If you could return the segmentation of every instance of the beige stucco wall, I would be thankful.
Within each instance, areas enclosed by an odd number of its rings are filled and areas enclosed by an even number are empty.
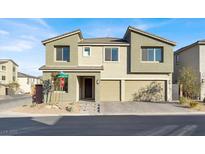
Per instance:
[[[78,63],[78,46],[79,36],[80,35],[76,34],[74,35],[60,39],[50,42],[45,45],[46,49],[46,66],[76,66]],[[70,46],[70,62],[56,62],[55,51],[55,46]]]
[[[91,50],[91,55],[89,56],[83,56],[83,54],[84,46],[79,46],[78,49],[78,65],[81,66],[102,66],[102,62],[103,48],[102,46],[89,46]]]
[[[205,97],[205,45],[200,45],[199,48],[200,49],[199,52],[199,56],[200,60],[198,61],[200,61],[199,66],[200,74],[201,88],[201,93],[200,91],[201,95],[200,93],[201,96],[200,97],[202,101]],[[204,82],[201,81],[203,80]]]
[[[13,76],[14,76],[16,80],[14,81],[17,81],[17,76],[18,68],[13,62],[9,61],[6,63],[0,64],[0,82],[3,84],[8,84],[13,82]],[[3,75],[6,76],[6,80],[2,80],[2,77]],[[6,66],[6,70],[2,70],[2,66]],[[15,72],[13,72],[13,67],[15,67]]]
[[[178,81],[178,79],[180,75],[180,71],[183,67],[187,67],[193,69],[193,70],[196,74],[199,80],[200,73],[199,75],[199,46],[193,46],[193,47],[186,49],[187,50],[174,55],[174,82]],[[179,56],[180,61],[178,65],[176,62],[176,55],[180,55]]]
[[[5,90],[5,86],[1,85],[0,86],[0,96],[7,94],[5,93],[6,91]]]
[[[121,96],[120,95],[120,81],[118,80],[101,80],[100,85],[100,92],[101,94],[100,101],[120,101]]]
[[[132,101],[136,99],[135,97],[141,92],[143,93],[145,89],[147,89],[148,85],[149,87],[151,83],[154,82],[160,85],[161,89],[162,88],[160,92],[156,94],[156,96],[156,97],[153,97],[154,98],[152,99],[157,98],[157,101],[165,101],[166,99],[165,92],[166,88],[165,85],[165,81],[138,81],[128,80],[126,81],[125,82],[125,101]],[[157,96],[160,96],[161,97],[157,97]],[[146,95],[148,95],[147,93]]]
[[[147,72],[154,73],[161,73],[161,72],[165,73],[165,72],[169,73],[173,72],[173,46],[170,45],[162,42],[137,33],[131,32],[130,36],[131,38],[130,47],[130,51],[131,67],[130,71],[133,72],[143,73],[144,72],[149,73]],[[142,46],[147,47],[145,46],[158,47],[163,47],[164,54],[163,57],[163,63],[149,63],[141,62],[141,47],[144,47]]]

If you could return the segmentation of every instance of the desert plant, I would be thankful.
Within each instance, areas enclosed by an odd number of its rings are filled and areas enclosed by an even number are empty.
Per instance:
[[[181,104],[188,104],[190,100],[188,98],[184,97],[180,97],[179,102]]]
[[[189,106],[191,107],[189,108],[193,108],[196,107],[199,103],[195,101],[190,101]]]
[[[184,66],[180,72],[180,76],[179,81],[182,86],[183,97],[184,96],[188,98],[197,98],[199,96],[200,88],[200,84],[201,83],[197,82],[197,78],[195,73],[194,72],[191,68],[185,68]]]
[[[72,112],[72,107],[67,106],[65,109],[67,110],[65,111]]]
[[[154,101],[158,101],[162,99],[162,91],[163,89],[160,83],[155,82],[151,82],[147,87],[143,88],[142,88],[137,92],[133,94],[134,100],[135,101],[147,101],[149,102]]]

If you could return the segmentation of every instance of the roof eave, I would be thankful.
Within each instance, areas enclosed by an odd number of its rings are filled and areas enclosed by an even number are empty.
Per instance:
[[[41,41],[43,45],[44,45],[50,42],[63,38],[67,37],[72,35],[79,34],[81,40],[82,39],[83,39],[82,33],[80,29],[74,31],[73,32],[65,33],[61,35],[56,36],[45,40]]]
[[[173,46],[176,46],[176,42],[171,41],[166,39],[153,34],[143,31],[139,29],[135,28],[131,26],[129,26],[126,31],[125,36],[124,34],[123,40],[127,35],[129,31],[131,31],[144,35],[150,37],[154,39],[156,39],[160,41],[164,42]]]

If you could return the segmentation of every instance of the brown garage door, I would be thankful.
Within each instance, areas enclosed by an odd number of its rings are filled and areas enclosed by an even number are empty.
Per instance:
[[[147,81],[127,80],[129,81],[125,81],[125,100],[128,101],[138,100],[139,101],[147,101],[151,99],[153,100],[151,101],[165,101],[166,97],[165,99],[165,81]]]
[[[101,99],[99,100],[104,101],[120,101],[120,81],[118,80],[101,80],[100,87],[101,87],[100,92],[100,97]]]

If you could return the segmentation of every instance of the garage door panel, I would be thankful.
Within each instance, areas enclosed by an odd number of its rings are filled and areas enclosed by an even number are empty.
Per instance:
[[[165,101],[165,81],[142,81],[132,80],[128,80],[126,81],[125,82],[125,100],[128,101],[150,101]]]
[[[118,80],[101,80],[100,86],[101,84],[100,97],[101,99],[99,100],[104,101],[120,101],[120,81]]]

